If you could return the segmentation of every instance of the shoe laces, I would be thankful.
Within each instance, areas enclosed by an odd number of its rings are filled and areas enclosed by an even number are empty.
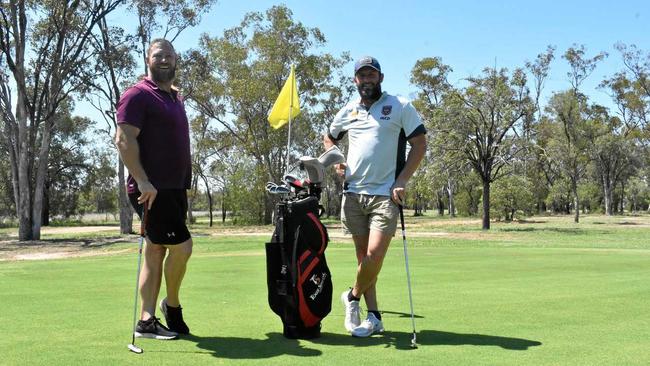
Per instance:
[[[373,331],[378,327],[381,321],[375,317],[371,318],[370,317],[366,317],[359,326]]]

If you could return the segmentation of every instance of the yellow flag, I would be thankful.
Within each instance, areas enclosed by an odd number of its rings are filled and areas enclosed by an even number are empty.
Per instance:
[[[268,117],[268,121],[274,129],[278,129],[294,118],[298,116],[300,112],[298,93],[293,65],[292,65],[290,74],[272,108]]]

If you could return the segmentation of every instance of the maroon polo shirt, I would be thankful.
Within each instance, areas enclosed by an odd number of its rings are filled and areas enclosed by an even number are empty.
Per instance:
[[[125,91],[117,105],[117,118],[118,124],[129,124],[141,130],[137,138],[139,146],[141,163],[150,181],[156,189],[190,189],[191,165],[189,127],[183,101],[176,91],[169,93],[158,88],[152,80],[147,77]],[[132,193],[137,192],[137,184],[130,173],[127,180],[127,192]]]

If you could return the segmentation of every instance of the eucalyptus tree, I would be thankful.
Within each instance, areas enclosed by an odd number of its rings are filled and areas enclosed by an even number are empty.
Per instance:
[[[101,19],[118,7],[122,0],[93,0],[41,1],[11,0],[0,4],[0,110],[3,126],[2,143],[9,147],[13,188],[19,225],[19,240],[40,239],[41,219],[51,141],[58,132],[58,127],[54,116],[60,104],[80,89],[83,84],[80,76],[84,68],[88,66],[88,59],[92,53],[87,47],[92,31]]]
[[[316,28],[311,28],[293,20],[291,11],[286,6],[274,6],[264,13],[256,12],[248,13],[239,26],[225,30],[221,37],[202,36],[199,49],[193,54],[202,56],[207,61],[200,67],[205,67],[204,72],[198,73],[188,70],[184,77],[189,85],[188,104],[197,113],[207,117],[222,130],[228,133],[239,152],[253,159],[259,168],[248,172],[255,175],[256,183],[248,190],[248,194],[256,195],[258,200],[265,202],[263,222],[271,222],[272,202],[263,189],[266,181],[280,181],[283,175],[295,162],[297,157],[321,151],[322,134],[337,108],[344,103],[352,86],[351,77],[343,77],[340,70],[349,60],[347,53],[338,58],[326,53],[319,54],[314,51],[326,43],[325,36]],[[300,101],[301,115],[292,122],[290,160],[286,161],[287,135],[286,127],[274,131],[266,120],[268,114],[283,85],[292,63],[295,67]]]
[[[637,128],[644,132],[643,140],[647,143],[650,138],[650,51],[645,52],[639,49],[634,45],[627,46],[621,43],[615,46],[622,56],[625,70],[619,73],[611,80],[612,82],[605,81],[605,85],[611,88],[614,93],[614,98],[620,108],[623,104],[628,112],[629,118],[624,118],[624,122],[633,124]]]
[[[589,161],[588,156],[587,136],[589,127],[587,117],[588,99],[586,95],[580,92],[580,86],[593,72],[600,61],[607,57],[607,53],[601,52],[590,58],[586,56],[586,51],[583,45],[574,45],[567,50],[562,57],[569,63],[570,68],[567,74],[571,87],[568,91],[555,93],[549,105],[551,110],[560,126],[560,144],[555,146],[555,161],[560,164],[562,172],[568,177],[573,198],[574,216],[574,222],[578,223],[580,214],[580,199],[578,189],[580,181],[584,176]]]
[[[87,91],[85,98],[93,108],[97,110],[104,122],[104,127],[99,129],[105,136],[107,141],[112,141],[114,133],[117,127],[116,114],[116,107],[122,93],[129,83],[133,83],[135,79],[135,72],[136,62],[134,55],[136,48],[135,38],[121,26],[113,25],[104,18],[100,20],[96,30],[92,35],[90,45],[95,53],[94,66],[85,76],[84,80]],[[120,233],[125,234],[132,232],[133,213],[126,191],[125,167],[122,161],[118,157],[117,162],[117,185],[120,226]]]
[[[188,28],[193,27],[199,24],[203,15],[218,1],[216,0],[129,0],[129,8],[137,18],[137,24],[136,37],[138,45],[137,49],[142,61],[143,71],[143,75],[147,75],[147,49],[151,40],[158,34],[163,38],[170,40],[173,43],[180,34]]]
[[[613,215],[613,193],[615,188],[619,183],[624,184],[635,172],[641,163],[641,150],[632,138],[624,123],[617,117],[610,116],[606,108],[599,106],[592,106],[589,113],[592,126],[592,132],[589,137],[591,158],[595,166],[596,177],[601,186],[604,200],[605,215]]]
[[[459,139],[449,137],[456,132],[453,127],[457,113],[453,108],[453,103],[444,103],[449,99],[453,89],[448,80],[449,73],[453,71],[451,67],[443,63],[441,57],[428,57],[417,61],[411,72],[411,83],[418,87],[417,99],[412,102],[421,115],[428,132],[427,141],[427,154],[418,173],[414,178],[416,191],[416,195],[423,195],[430,198],[437,198],[439,209],[441,211],[442,194],[446,195],[449,215],[455,216],[454,194],[456,193],[458,181],[463,174],[463,168],[468,165],[465,157],[455,144]],[[426,178],[431,186],[427,190],[420,181]]]
[[[584,94],[575,94],[573,90],[555,93],[551,98],[547,107],[551,120],[548,127],[551,132],[550,139],[547,143],[546,152],[551,163],[562,178],[568,182],[570,192],[572,196],[572,201],[574,212],[574,222],[579,223],[580,207],[579,184],[586,174],[590,159],[589,152],[589,122],[587,116],[588,100]]]
[[[481,179],[482,187],[482,228],[487,231],[490,227],[490,185],[506,173],[504,169],[522,149],[514,132],[520,127],[525,117],[530,114],[532,102],[523,70],[517,69],[510,73],[505,69],[486,68],[482,76],[468,78],[469,85],[455,93],[452,101],[459,112],[456,123],[450,124],[454,131],[448,137],[458,146],[473,169]]]

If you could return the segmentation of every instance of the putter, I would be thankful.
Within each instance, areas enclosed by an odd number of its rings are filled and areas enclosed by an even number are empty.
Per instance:
[[[144,202],[143,207],[143,215],[140,226],[139,250],[138,251],[138,262],[136,279],[135,294],[135,298],[133,318],[132,341],[128,346],[128,349],[132,352],[138,354],[143,354],[143,349],[135,345],[135,334],[137,318],[138,292],[139,294],[139,279],[141,268],[141,261],[143,245],[145,234],[145,229],[147,220],[148,212],[147,202]]]
[[[414,349],[418,348],[416,341],[416,330],[415,326],[414,315],[411,286],[409,266],[408,260],[407,245],[405,230],[404,218],[403,209],[402,205],[399,205],[399,210],[401,225],[404,251],[405,263],[407,278],[408,289],[410,306],[410,312],[412,324],[413,332],[413,337],[411,341],[410,347]]]

